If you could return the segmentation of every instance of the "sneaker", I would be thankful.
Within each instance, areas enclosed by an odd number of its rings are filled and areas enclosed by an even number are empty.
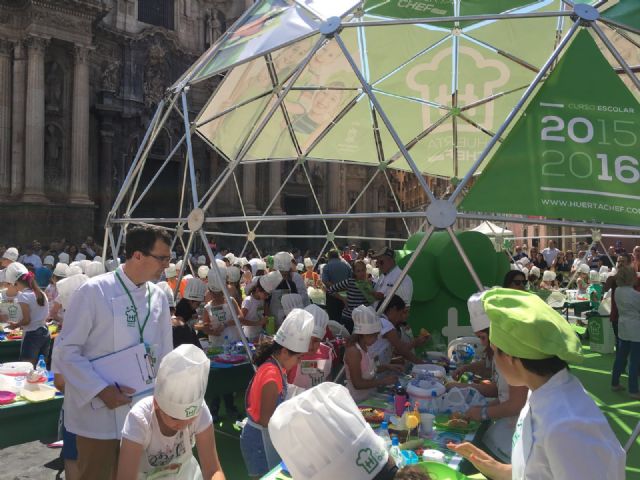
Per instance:
[[[626,388],[623,385],[619,384],[617,385],[613,385],[611,386],[611,390],[615,392],[620,391],[622,391]]]

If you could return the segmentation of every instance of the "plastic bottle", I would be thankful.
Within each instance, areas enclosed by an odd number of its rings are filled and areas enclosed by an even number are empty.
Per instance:
[[[399,384],[395,386],[394,395],[394,401],[395,411],[396,415],[400,417],[404,413],[405,405],[407,398],[406,390]]]
[[[229,355],[231,351],[231,349],[228,336],[225,336],[224,339],[223,348],[223,352],[225,355]]]
[[[48,379],[48,372],[46,366],[46,362],[44,356],[45,355],[40,355],[36,366],[36,371],[41,378]]]
[[[429,404],[429,408],[427,409],[427,413],[429,413],[433,415],[437,415],[439,409],[437,403],[438,403],[437,392],[434,390],[432,390],[430,399]]]
[[[394,435],[391,439],[391,447],[389,450],[389,454],[393,459],[397,467],[400,469],[405,466],[405,462],[404,457],[399,446],[399,441],[398,437]]]
[[[385,444],[385,448],[388,452],[392,445],[392,441],[388,431],[388,423],[387,421],[383,421],[380,425],[380,426],[377,432],[378,436],[383,439],[383,440]]]

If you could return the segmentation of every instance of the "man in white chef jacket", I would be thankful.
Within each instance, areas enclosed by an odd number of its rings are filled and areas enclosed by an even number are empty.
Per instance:
[[[164,229],[148,226],[136,226],[128,230],[126,237],[126,262],[114,271],[92,278],[75,292],[65,313],[65,325],[56,342],[58,368],[66,380],[64,404],[66,430],[77,434],[78,462],[80,478],[94,480],[111,479],[116,470],[121,431],[134,394],[128,386],[109,384],[93,370],[91,361],[142,343],[153,360],[156,369],[163,357],[172,350],[171,320],[166,296],[153,282],[157,281],[170,261],[170,237]]]
[[[377,300],[383,300],[388,294],[400,276],[402,270],[395,264],[395,253],[391,248],[385,247],[375,254],[376,260],[376,266],[379,270],[381,274],[374,288],[375,292],[374,295]],[[406,275],[395,293],[404,300],[407,306],[410,306],[413,293],[413,285],[412,280],[409,275]]]

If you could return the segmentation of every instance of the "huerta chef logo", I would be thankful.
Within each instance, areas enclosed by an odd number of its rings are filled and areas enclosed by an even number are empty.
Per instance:
[[[371,448],[362,448],[358,453],[356,461],[356,465],[364,469],[367,474],[372,474],[380,464],[384,457],[382,451],[373,452]]]
[[[194,417],[198,410],[198,407],[196,406],[190,406],[185,409],[185,416],[188,418]]]

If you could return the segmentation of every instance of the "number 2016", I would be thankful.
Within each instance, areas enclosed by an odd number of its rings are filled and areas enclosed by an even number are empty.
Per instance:
[[[541,140],[565,143],[567,135],[574,143],[585,144],[591,142],[594,138],[595,129],[593,124],[589,119],[582,117],[575,117],[569,120],[566,126],[566,137],[564,133],[565,127],[565,122],[561,117],[551,115],[543,117],[541,122],[543,125],[550,124],[541,129]],[[634,121],[613,120],[613,132],[615,136],[612,141],[618,146],[629,147],[636,145],[638,139],[635,132],[625,127],[626,126],[636,127]],[[607,123],[602,119],[597,119],[598,125],[599,145],[612,145],[608,138]],[[580,132],[576,132],[576,127],[583,127],[578,130],[585,130]]]
[[[611,169],[608,155],[600,153],[595,156],[600,162],[600,173],[597,178],[602,181],[613,181],[614,178],[619,181],[626,184],[633,184],[640,181],[640,170],[639,166],[640,162],[632,156],[624,155],[616,157],[613,163],[613,177],[611,174]],[[593,165],[592,158],[588,153],[582,152],[573,152],[569,157],[569,172],[574,176],[578,178],[589,178],[593,172]],[[548,158],[550,159],[542,164],[542,175],[547,176],[564,177],[566,174],[561,171],[566,158],[563,152],[556,150],[547,150],[542,153],[543,159]],[[584,163],[582,169],[577,168],[581,159]],[[585,170],[583,173],[578,170]]]

